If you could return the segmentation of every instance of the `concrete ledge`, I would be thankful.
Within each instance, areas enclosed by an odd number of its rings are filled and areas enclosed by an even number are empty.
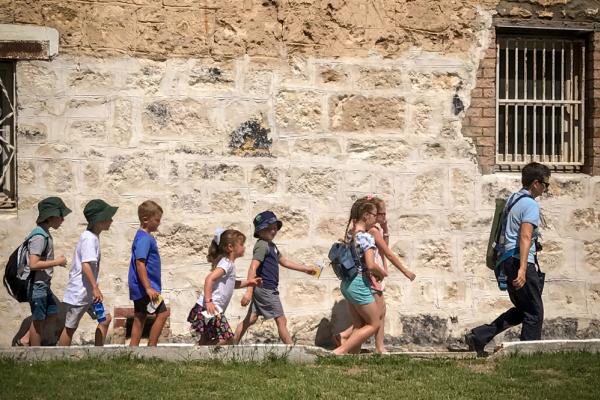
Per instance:
[[[587,340],[545,340],[535,341],[513,342],[505,342],[501,344],[499,349],[492,355],[495,357],[499,357],[516,354],[550,353],[562,352],[579,351],[594,353],[600,352],[600,339],[589,339]]]
[[[90,357],[105,358],[110,358],[122,356],[127,356],[146,359],[156,358],[169,361],[211,360],[216,359],[224,361],[261,361],[280,357],[284,357],[293,362],[302,363],[313,363],[319,356],[330,355],[330,352],[319,347],[307,346],[291,346],[280,344],[265,344],[237,346],[198,346],[190,344],[164,344],[156,347],[138,347],[134,348],[121,345],[108,345],[102,348],[89,346],[55,347],[17,347],[0,349],[0,358],[21,361],[43,361],[61,359],[82,359]]]
[[[49,60],[58,55],[59,37],[58,31],[53,28],[30,25],[4,24],[0,24],[0,58],[6,59],[23,60],[29,60],[33,59],[40,60]]]

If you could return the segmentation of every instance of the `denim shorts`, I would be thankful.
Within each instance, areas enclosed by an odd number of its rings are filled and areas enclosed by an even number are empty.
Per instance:
[[[30,301],[32,320],[37,321],[45,320],[48,317],[52,315],[58,314],[58,305],[48,283],[39,281],[33,283]]]
[[[350,303],[360,305],[364,305],[369,304],[375,301],[374,297],[371,291],[371,285],[368,278],[361,274],[359,274],[351,281],[342,281],[341,286],[341,291],[344,296]]]

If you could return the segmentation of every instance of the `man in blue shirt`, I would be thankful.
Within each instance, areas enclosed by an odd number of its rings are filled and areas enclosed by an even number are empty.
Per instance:
[[[520,340],[524,341],[541,339],[543,319],[543,311],[542,292],[544,281],[544,274],[536,268],[536,256],[538,232],[540,221],[540,209],[538,203],[534,200],[548,190],[551,171],[547,166],[533,162],[524,167],[522,171],[522,182],[523,188],[510,196],[507,202],[507,207],[513,205],[507,216],[506,227],[504,234],[504,250],[499,256],[500,267],[505,273],[507,280],[507,288],[510,299],[514,306],[502,314],[490,324],[485,324],[473,329],[465,336],[465,340],[470,349],[476,351],[478,355],[485,355],[484,348],[496,335],[513,326],[522,324]]]

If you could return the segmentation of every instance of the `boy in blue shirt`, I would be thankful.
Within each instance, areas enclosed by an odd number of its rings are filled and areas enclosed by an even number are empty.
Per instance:
[[[282,255],[273,241],[277,233],[282,228],[282,223],[272,211],[263,211],[256,216],[253,222],[254,226],[254,237],[258,239],[254,247],[252,261],[248,273],[248,281],[258,277],[262,278],[262,287],[248,287],[246,292],[241,302],[242,307],[250,304],[250,308],[244,320],[236,328],[234,343],[238,344],[248,328],[255,323],[261,314],[265,320],[275,319],[280,339],[286,344],[294,344],[287,328],[287,321],[281,303],[278,290],[279,274],[279,265],[315,276],[317,270],[295,262]]]
[[[161,262],[156,239],[150,234],[156,231],[160,224],[163,213],[162,208],[153,201],[149,200],[142,203],[138,208],[138,215],[140,222],[140,228],[137,232],[132,245],[132,253],[128,277],[130,298],[134,303],[134,319],[131,333],[130,346],[138,346],[142,335],[144,325],[148,314],[157,314],[149,335],[148,346],[156,346],[164,325],[170,313],[160,295],[161,291]]]
[[[504,250],[499,256],[499,264],[507,277],[507,288],[510,299],[514,307],[502,314],[490,324],[485,324],[473,329],[465,336],[465,340],[470,349],[476,351],[480,355],[485,355],[484,348],[496,335],[513,326],[522,324],[520,340],[524,341],[541,339],[543,319],[543,310],[542,293],[544,282],[544,274],[536,268],[536,246],[540,221],[540,209],[538,204],[534,199],[540,196],[548,189],[551,172],[547,166],[533,162],[524,167],[522,171],[522,180],[523,188],[509,197],[506,208],[512,206],[507,216],[504,240]]]

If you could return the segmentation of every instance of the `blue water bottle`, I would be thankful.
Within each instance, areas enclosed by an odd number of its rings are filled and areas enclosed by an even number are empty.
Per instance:
[[[503,269],[499,266],[495,268],[495,271],[496,277],[499,289],[502,291],[506,291],[508,286],[507,283],[507,277],[505,274]]]
[[[106,318],[104,307],[102,302],[98,302],[94,304],[94,312],[95,312],[98,323],[105,322]]]

